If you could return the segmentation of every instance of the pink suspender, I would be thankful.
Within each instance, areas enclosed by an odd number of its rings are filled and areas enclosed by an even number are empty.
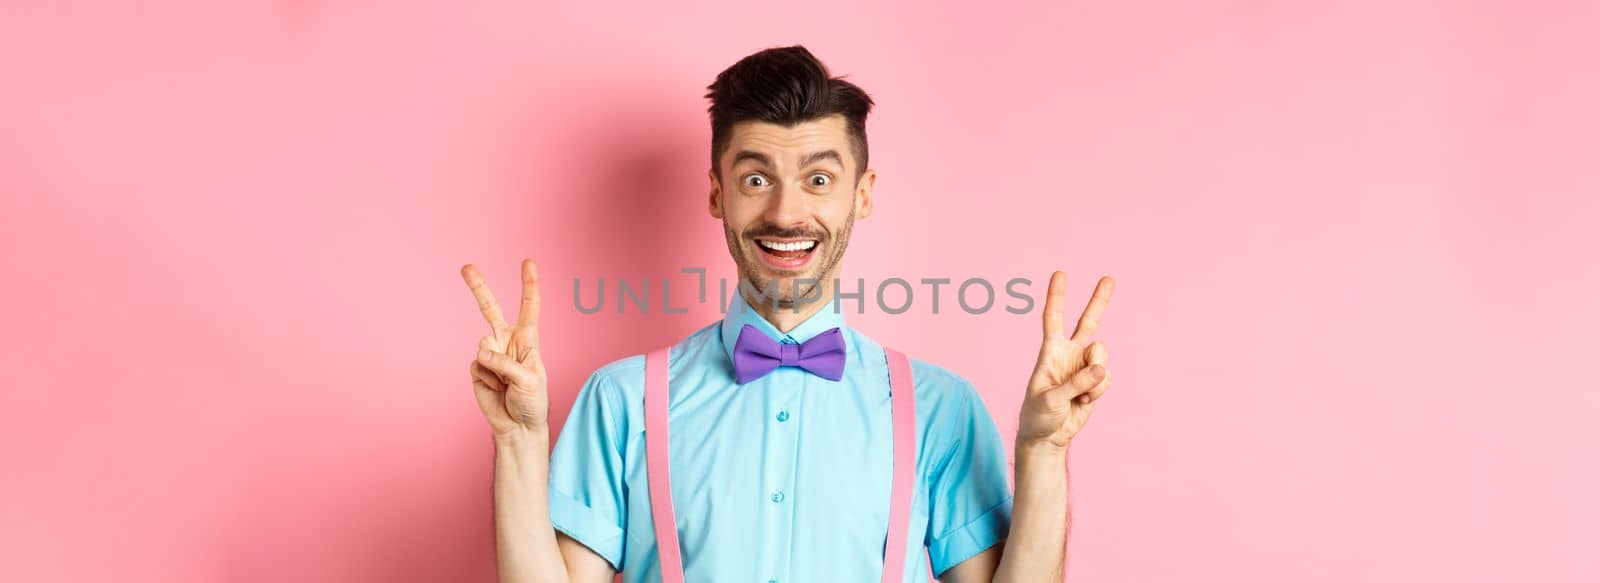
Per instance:
[[[889,367],[893,424],[893,478],[884,572],[881,583],[901,583],[904,564],[910,509],[914,497],[915,449],[915,404],[913,378],[909,360],[898,351],[885,347]]]
[[[644,396],[648,487],[658,548],[659,562],[663,583],[683,583],[683,569],[670,490],[670,475],[668,459],[668,348],[663,347],[647,354],[645,374],[646,383]]]
[[[644,403],[648,486],[663,583],[683,583],[683,568],[670,489],[670,476],[668,464],[668,348],[660,348],[646,355]],[[902,353],[886,347],[890,380],[893,427],[893,465],[892,490],[882,583],[898,583],[902,580],[914,483],[915,455],[915,408],[913,377],[909,361]]]

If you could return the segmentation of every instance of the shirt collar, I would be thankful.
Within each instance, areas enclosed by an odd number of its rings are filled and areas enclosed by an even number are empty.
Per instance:
[[[846,328],[842,313],[834,309],[834,302],[830,300],[817,311],[788,333],[781,332],[748,304],[742,293],[736,292],[721,323],[721,336],[725,353],[731,364],[736,341],[744,325],[749,324],[779,343],[802,343],[825,331],[837,327],[843,332]],[[849,334],[842,334],[848,355],[853,348]]]

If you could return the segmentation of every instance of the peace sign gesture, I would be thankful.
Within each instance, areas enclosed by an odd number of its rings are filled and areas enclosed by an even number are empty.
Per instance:
[[[1100,279],[1071,336],[1066,335],[1063,321],[1065,312],[1065,273],[1056,270],[1050,280],[1043,315],[1043,338],[1036,366],[1031,376],[1021,410],[1017,440],[1019,445],[1025,443],[1046,444],[1065,448],[1087,421],[1096,401],[1109,387],[1110,373],[1106,366],[1108,351],[1103,342],[1089,340],[1095,333],[1102,314],[1111,297],[1116,282],[1108,276]]]
[[[478,270],[471,263],[462,267],[461,274],[476,300],[480,311],[491,327],[492,334],[481,338],[477,354],[470,367],[476,398],[496,437],[502,437],[519,430],[548,431],[548,401],[545,371],[538,350],[537,322],[540,305],[537,269],[533,261],[524,258],[521,269],[522,287],[521,305],[516,323],[507,325],[499,306]]]

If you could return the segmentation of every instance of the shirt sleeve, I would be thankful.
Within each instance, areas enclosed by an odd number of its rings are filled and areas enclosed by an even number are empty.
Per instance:
[[[626,524],[625,474],[624,470],[625,414],[620,389],[603,368],[592,375],[580,391],[552,452],[549,471],[550,518],[554,529],[576,540],[606,559],[619,572],[623,561]]]
[[[945,457],[932,471],[929,488],[928,548],[932,570],[939,577],[950,568],[993,546],[1009,534],[1013,498],[1009,481],[1009,466],[1004,445],[990,414],[970,383],[962,379],[960,403],[951,416],[943,420],[944,430],[951,434],[952,442]]]

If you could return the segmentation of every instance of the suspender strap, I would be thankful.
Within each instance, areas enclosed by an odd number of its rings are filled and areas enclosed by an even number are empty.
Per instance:
[[[668,348],[660,348],[647,354],[646,358],[644,406],[645,410],[647,477],[651,511],[657,540],[658,558],[663,583],[683,583],[683,569],[670,488],[670,473],[668,451]]]
[[[916,451],[915,430],[915,406],[913,377],[909,361],[906,356],[896,350],[885,347],[888,359],[893,420],[893,474],[892,491],[882,583],[901,583],[903,576],[911,504],[914,500],[914,482]]]
[[[684,579],[681,553],[670,490],[670,477],[668,459],[668,349],[662,348],[646,354],[644,405],[645,409],[647,472],[651,510],[656,536],[662,583],[682,583]],[[886,347],[891,395],[893,451],[892,487],[882,583],[899,583],[903,577],[908,538],[910,507],[913,502],[916,451],[915,430],[915,406],[913,377],[909,361],[902,353]]]

